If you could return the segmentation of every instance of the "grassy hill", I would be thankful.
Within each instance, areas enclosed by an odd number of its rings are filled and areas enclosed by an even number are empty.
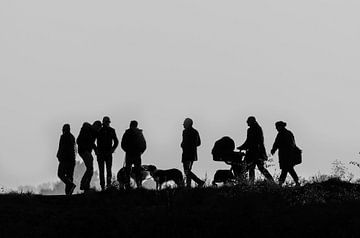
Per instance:
[[[327,237],[360,237],[360,185],[347,183],[336,180],[330,180],[325,182],[309,184],[299,188],[281,188],[260,183],[255,186],[241,186],[216,188],[182,189],[155,191],[142,190],[97,192],[86,194],[74,195],[70,197],[62,196],[47,196],[28,194],[5,194],[0,196],[0,237],[143,237],[147,236],[162,237],[312,237],[316,236]]]

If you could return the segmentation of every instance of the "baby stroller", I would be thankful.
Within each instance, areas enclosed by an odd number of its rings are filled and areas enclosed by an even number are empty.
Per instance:
[[[232,167],[227,170],[216,170],[212,184],[213,186],[217,186],[217,183],[230,184],[236,184],[241,183],[246,181],[246,174],[248,167],[244,159],[245,153],[233,151],[235,150],[235,144],[233,140],[229,137],[225,136],[215,142],[214,146],[212,150],[213,160],[218,161],[224,162]]]

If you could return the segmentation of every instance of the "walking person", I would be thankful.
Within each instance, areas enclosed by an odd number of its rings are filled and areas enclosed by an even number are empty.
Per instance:
[[[266,180],[274,183],[274,179],[268,171],[264,166],[264,162],[268,159],[267,158],[266,152],[264,144],[264,138],[262,129],[256,120],[255,116],[251,116],[247,118],[247,123],[249,127],[247,131],[247,137],[245,142],[241,146],[237,147],[240,150],[246,150],[245,160],[248,165],[249,163],[249,180],[250,184],[254,184],[255,178],[255,167],[257,166],[260,172],[265,176]]]
[[[75,139],[71,133],[70,124],[64,124],[62,130],[62,134],[59,141],[59,145],[57,153],[57,157],[59,162],[58,171],[58,176],[63,183],[64,181],[65,187],[65,194],[70,195],[72,194],[76,186],[73,182],[73,178],[75,163],[76,152]]]
[[[145,152],[146,148],[146,141],[143,135],[142,130],[138,128],[138,122],[134,120],[130,122],[130,127],[125,132],[122,137],[121,144],[122,149],[125,151],[125,173],[126,179],[125,186],[128,190],[130,187],[130,174],[132,171],[132,165],[134,165],[133,171],[134,171],[136,183],[138,188],[141,187],[141,155]]]
[[[296,161],[296,158],[301,158],[301,150],[297,147],[295,143],[295,139],[293,134],[290,130],[286,129],[286,123],[282,121],[279,121],[274,124],[278,133],[275,139],[271,152],[272,156],[278,149],[279,166],[280,164],[281,174],[279,179],[279,183],[280,187],[284,183],[288,173],[291,175],[296,185],[296,186],[300,186],[298,176],[293,167],[302,161]]]
[[[201,145],[201,142],[199,134],[197,130],[193,128],[193,123],[192,119],[188,118],[186,118],[183,123],[184,131],[183,129],[181,147],[183,152],[182,153],[182,159],[183,167],[186,179],[186,185],[187,187],[191,187],[191,180],[195,181],[199,187],[201,187],[206,183],[203,181],[194,174],[191,170],[192,170],[193,162],[198,160],[197,149],[197,147]]]
[[[87,122],[83,123],[83,125],[78,136],[76,141],[78,145],[78,152],[80,156],[83,160],[86,167],[86,170],[81,180],[80,186],[80,190],[84,190],[82,191],[87,192],[90,190],[90,185],[93,174],[94,169],[93,168],[93,157],[92,153],[93,149],[96,153],[97,148],[96,147],[95,142],[97,135],[97,133],[101,127],[101,122],[99,121],[95,121],[93,125]]]
[[[113,158],[112,155],[116,149],[119,143],[115,130],[110,126],[111,121],[109,117],[105,116],[102,122],[102,126],[98,133],[97,138],[97,160],[99,169],[100,185],[102,190],[105,190],[105,183],[104,168],[106,165],[106,186],[111,186],[112,170],[112,162]]]

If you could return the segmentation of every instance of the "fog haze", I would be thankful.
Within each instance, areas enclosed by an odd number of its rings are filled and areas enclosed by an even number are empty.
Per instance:
[[[246,117],[255,115],[264,131],[266,147],[269,152],[276,135],[275,121],[284,120],[295,135],[297,143],[304,151],[304,163],[296,167],[300,176],[308,177],[320,171],[328,174],[332,162],[337,158],[346,162],[358,159],[360,135],[358,104],[360,39],[359,14],[360,4],[356,1],[264,1],[149,1],[41,1],[5,0],[0,5],[0,80],[0,108],[2,115],[0,122],[0,185],[10,187],[56,180],[57,160],[55,156],[63,123],[71,123],[73,135],[77,136],[82,123],[97,120],[108,114],[120,140],[131,119],[138,120],[148,144],[148,148],[143,157],[143,164],[156,164],[159,168],[181,167],[181,143],[182,122],[185,117],[191,117],[203,143],[199,150],[199,161],[194,164],[194,171],[202,177],[212,177],[216,168],[227,168],[225,164],[212,161],[211,149],[216,139],[229,134],[239,146],[246,138]],[[114,156],[114,173],[122,166],[124,155],[119,146]]]

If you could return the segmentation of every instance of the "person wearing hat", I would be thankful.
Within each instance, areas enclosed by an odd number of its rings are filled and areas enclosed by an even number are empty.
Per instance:
[[[252,185],[255,180],[255,167],[257,166],[259,170],[265,177],[269,182],[274,182],[273,178],[266,168],[264,167],[264,163],[267,158],[266,152],[264,144],[264,138],[262,129],[256,120],[255,116],[251,116],[247,118],[247,123],[249,127],[247,131],[247,137],[245,142],[241,146],[237,147],[240,151],[242,150],[246,150],[245,160],[249,166],[249,181]]]
[[[104,116],[102,122],[102,126],[98,133],[97,138],[97,159],[99,170],[99,176],[101,189],[105,191],[105,166],[106,168],[106,186],[110,186],[112,177],[112,163],[113,159],[112,155],[115,151],[119,143],[115,130],[110,125],[111,122],[109,116]]]
[[[183,125],[184,129],[182,134],[182,138],[181,147],[183,151],[182,154],[182,161],[185,175],[186,179],[186,185],[187,187],[191,187],[191,180],[193,180],[197,183],[199,187],[202,187],[205,183],[205,182],[196,176],[191,170],[192,170],[192,166],[194,161],[197,161],[198,158],[197,153],[197,147],[200,146],[201,142],[199,134],[197,130],[193,128],[193,123],[192,119],[188,118],[187,117],[184,121]]]
[[[292,177],[297,186],[299,186],[299,179],[297,174],[293,167],[295,166],[294,159],[294,151],[298,149],[295,143],[295,139],[293,133],[286,128],[286,123],[282,121],[279,121],[274,124],[278,133],[275,139],[275,141],[271,150],[272,156],[278,149],[279,166],[280,164],[281,174],[279,180],[279,185],[282,186],[287,176],[288,172]]]

